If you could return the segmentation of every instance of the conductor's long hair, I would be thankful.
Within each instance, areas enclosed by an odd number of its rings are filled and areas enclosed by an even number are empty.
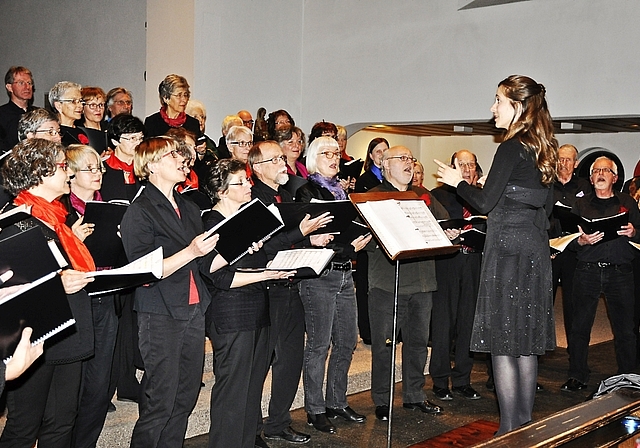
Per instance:
[[[550,115],[545,97],[546,91],[543,85],[526,76],[512,75],[499,83],[499,88],[501,87],[505,96],[510,99],[517,113],[520,109],[520,115],[509,127],[504,139],[516,138],[530,151],[535,155],[536,165],[542,174],[542,183],[549,186],[556,179],[557,155],[558,143],[554,135],[553,123]]]

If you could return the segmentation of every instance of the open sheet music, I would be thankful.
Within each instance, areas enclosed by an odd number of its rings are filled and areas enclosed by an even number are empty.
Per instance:
[[[163,248],[160,247],[122,267],[115,269],[95,271],[86,273],[88,277],[95,277],[94,281],[87,284],[84,289],[88,292],[90,296],[105,294],[122,289],[129,288],[156,281],[162,278],[163,266]]]
[[[269,265],[268,270],[286,271],[291,270],[297,270],[296,277],[305,275],[304,270],[308,269],[312,270],[315,275],[320,275],[323,270],[334,256],[334,250],[323,248],[321,249],[296,249],[279,251]]]
[[[357,202],[356,206],[389,256],[393,259],[404,252],[443,248],[453,248],[452,244],[423,200],[419,199],[409,200],[386,199],[366,202]]]

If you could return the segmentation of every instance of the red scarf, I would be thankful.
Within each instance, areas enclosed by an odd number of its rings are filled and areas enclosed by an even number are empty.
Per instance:
[[[135,184],[135,180],[133,163],[129,164],[122,161],[116,157],[115,153],[113,153],[106,159],[105,163],[110,167],[115,170],[119,170],[123,171],[124,177],[124,181],[125,185]]]
[[[181,127],[186,121],[186,114],[183,110],[176,118],[171,118],[167,115],[166,110],[166,105],[160,109],[160,114],[164,122],[168,124],[171,127]]]
[[[15,205],[20,205],[24,204],[32,206],[31,213],[34,217],[52,226],[62,246],[70,260],[73,268],[79,271],[95,271],[96,267],[93,259],[85,244],[75,236],[70,228],[65,223],[68,212],[64,206],[60,201],[56,200],[49,202],[42,198],[34,195],[28,191],[25,190],[18,194],[14,201]]]
[[[192,169],[187,176],[185,181],[178,185],[177,190],[180,194],[185,190],[198,190],[199,186],[199,181],[197,175]]]

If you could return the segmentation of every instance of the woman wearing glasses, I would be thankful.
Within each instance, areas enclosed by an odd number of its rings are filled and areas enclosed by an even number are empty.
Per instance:
[[[108,144],[106,130],[107,124],[104,120],[106,97],[106,93],[99,87],[82,87],[81,93],[84,104],[82,118],[75,124],[89,137],[89,145],[95,149],[99,154],[103,154],[108,148]]]
[[[201,135],[199,123],[197,119],[186,114],[185,110],[190,97],[190,87],[186,79],[179,75],[171,74],[166,76],[159,85],[159,95],[161,106],[160,111],[148,116],[145,120],[144,124],[147,136],[151,137],[163,135],[171,128],[182,127],[193,133],[198,137]]]
[[[305,179],[309,176],[305,165],[299,160],[305,148],[305,135],[301,129],[295,126],[291,126],[276,130],[274,136],[275,140],[280,146],[286,158],[287,172],[289,175],[301,177]]]
[[[256,423],[261,416],[261,400],[263,383],[270,361],[267,355],[269,316],[267,291],[265,281],[287,278],[292,273],[276,271],[241,272],[242,268],[258,268],[266,266],[267,260],[265,251],[250,252],[250,254],[208,276],[208,284],[212,299],[209,311],[212,323],[208,332],[215,353],[215,383],[211,392],[211,426],[209,436],[209,447],[253,447],[256,440]],[[205,228],[211,228],[240,209],[243,204],[251,201],[251,183],[246,173],[246,163],[233,159],[223,159],[213,167],[205,188],[215,204],[211,212],[204,216]]]
[[[49,103],[57,112],[62,133],[62,144],[66,146],[73,144],[89,144],[89,140],[84,131],[76,126],[76,121],[81,119],[84,108],[84,102],[81,92],[82,86],[76,83],[65,81],[61,81],[54,85],[49,92],[48,97]]]
[[[37,108],[23,115],[18,123],[18,135],[19,141],[36,138],[44,139],[61,144],[61,132],[58,117],[53,113],[48,110],[41,108]]]
[[[558,144],[553,132],[553,124],[547,105],[544,86],[525,76],[513,75],[500,82],[491,109],[497,128],[505,129],[506,133],[494,157],[484,188],[480,189],[465,181],[457,158],[453,168],[437,160],[439,181],[456,188],[458,195],[481,213],[488,213],[486,240],[481,269],[479,290],[470,349],[474,351],[491,353],[495,385],[500,411],[500,425],[497,434],[503,434],[527,423],[531,418],[536,390],[537,372],[537,356],[555,348],[555,329],[553,319],[551,264],[547,230],[549,226],[548,216],[553,208],[553,195],[550,187],[556,176]]]
[[[95,271],[94,261],[87,248],[65,223],[68,211],[58,199],[69,192],[69,173],[63,145],[42,139],[29,139],[21,142],[13,148],[3,167],[4,185],[15,197],[13,205],[30,205],[32,217],[15,225],[2,229],[2,238],[39,226],[46,239],[54,241],[69,264],[69,269],[63,270],[60,277],[72,312],[76,321],[75,330],[66,330],[45,342],[44,355],[20,379],[9,386],[7,398],[8,418],[0,440],[0,446],[33,446],[37,439],[39,446],[70,446],[74,424],[77,414],[79,393],[81,382],[82,361],[91,357],[94,352],[94,342],[91,301],[83,288],[93,279],[86,276],[86,272]]]
[[[371,240],[371,235],[365,238],[360,236],[349,244],[337,242],[328,244],[336,253],[327,269],[317,278],[301,281],[300,293],[304,308],[307,336],[304,358],[303,376],[305,403],[309,424],[322,432],[335,433],[337,428],[327,419],[339,417],[347,421],[362,423],[366,417],[357,413],[348,406],[346,395],[349,368],[357,342],[356,302],[352,273],[351,258]],[[308,182],[296,192],[296,202],[309,202],[313,199],[330,200],[346,200],[346,194],[338,179],[340,151],[337,141],[330,137],[322,136],[315,139],[307,150],[306,166],[309,173]],[[327,374],[326,396],[322,396],[325,373],[325,364],[330,346],[331,352]]]
[[[229,130],[226,137],[226,142],[232,159],[238,160],[246,164],[248,161],[248,154],[253,144],[253,132],[244,126],[232,126]]]
[[[132,434],[131,447],[181,446],[186,432],[188,417],[196,402],[200,388],[203,365],[205,313],[211,299],[200,273],[201,268],[207,272],[213,270],[214,248],[219,238],[215,235],[207,239],[198,207],[175,192],[175,186],[186,179],[185,157],[179,153],[178,143],[170,137],[155,137],[142,142],[135,151],[134,166],[136,176],[148,180],[144,189],[125,214],[121,226],[122,241],[128,258],[134,260],[151,252],[159,247],[163,248],[163,279],[136,288],[135,300],[139,329],[139,346],[145,370],[141,385],[142,392],[139,404],[139,416]]]
[[[118,323],[114,304],[115,296],[111,294],[100,296],[91,296],[91,303],[94,332],[94,357],[83,362],[83,375],[78,412],[75,429],[75,446],[95,446],[104,424],[111,397],[108,393],[112,360],[115,346]],[[92,147],[85,145],[70,145],[65,152],[70,174],[70,193],[61,198],[69,213],[66,221],[78,238],[83,241],[92,234],[95,224],[82,222],[87,201],[103,201],[100,192],[104,170],[99,154]],[[98,267],[104,269],[109,267]]]

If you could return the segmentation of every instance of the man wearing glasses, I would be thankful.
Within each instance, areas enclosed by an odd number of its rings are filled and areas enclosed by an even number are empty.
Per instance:
[[[571,331],[568,341],[568,348],[570,355],[569,380],[560,387],[562,391],[572,392],[586,389],[589,378],[589,370],[587,361],[590,336],[600,295],[604,293],[614,338],[618,374],[631,373],[636,364],[636,341],[633,329],[634,305],[634,279],[632,261],[637,252],[628,242],[639,240],[636,229],[640,227],[640,213],[636,202],[627,194],[614,191],[613,186],[618,179],[616,163],[604,156],[596,159],[590,170],[590,178],[594,190],[575,202],[571,212],[581,217],[590,219],[605,218],[628,212],[628,222],[615,232],[597,232],[587,233],[578,225],[580,236],[570,243],[567,249],[577,251],[577,263],[574,277],[573,294],[575,303],[581,305],[574,307]]]
[[[131,115],[133,106],[132,95],[130,91],[123,87],[116,87],[107,92],[106,105],[106,120],[109,121],[118,114],[126,114]]]
[[[423,390],[424,384],[424,369],[427,357],[427,348],[432,305],[432,292],[437,289],[434,260],[418,260],[401,263],[399,277],[398,304],[398,332],[402,332],[402,361],[403,377],[402,386],[403,408],[411,410],[416,410],[430,414],[438,414],[442,412],[441,407],[427,401]],[[395,278],[395,265],[385,254],[375,241],[371,241],[366,247],[369,257],[368,273],[369,283],[369,313],[371,329],[371,349],[372,357],[371,390],[372,398],[376,406],[375,415],[378,420],[389,420],[390,371],[391,353],[396,348],[391,346],[393,327],[393,313]],[[368,191],[371,192],[391,192],[412,190],[425,201],[436,219],[449,219],[449,212],[424,188],[412,186],[413,168],[416,160],[408,148],[401,146],[395,146],[384,151],[382,171],[384,178],[380,185]]]
[[[253,131],[254,121],[252,116],[250,112],[246,110],[242,110],[237,113],[237,114],[243,122],[243,125],[249,129],[249,130]]]
[[[24,113],[34,109],[32,105],[33,99],[34,85],[31,71],[25,67],[17,66],[10,67],[5,76],[5,87],[10,101],[0,107],[0,154],[3,154],[18,143],[18,131],[17,133],[18,122]]]

